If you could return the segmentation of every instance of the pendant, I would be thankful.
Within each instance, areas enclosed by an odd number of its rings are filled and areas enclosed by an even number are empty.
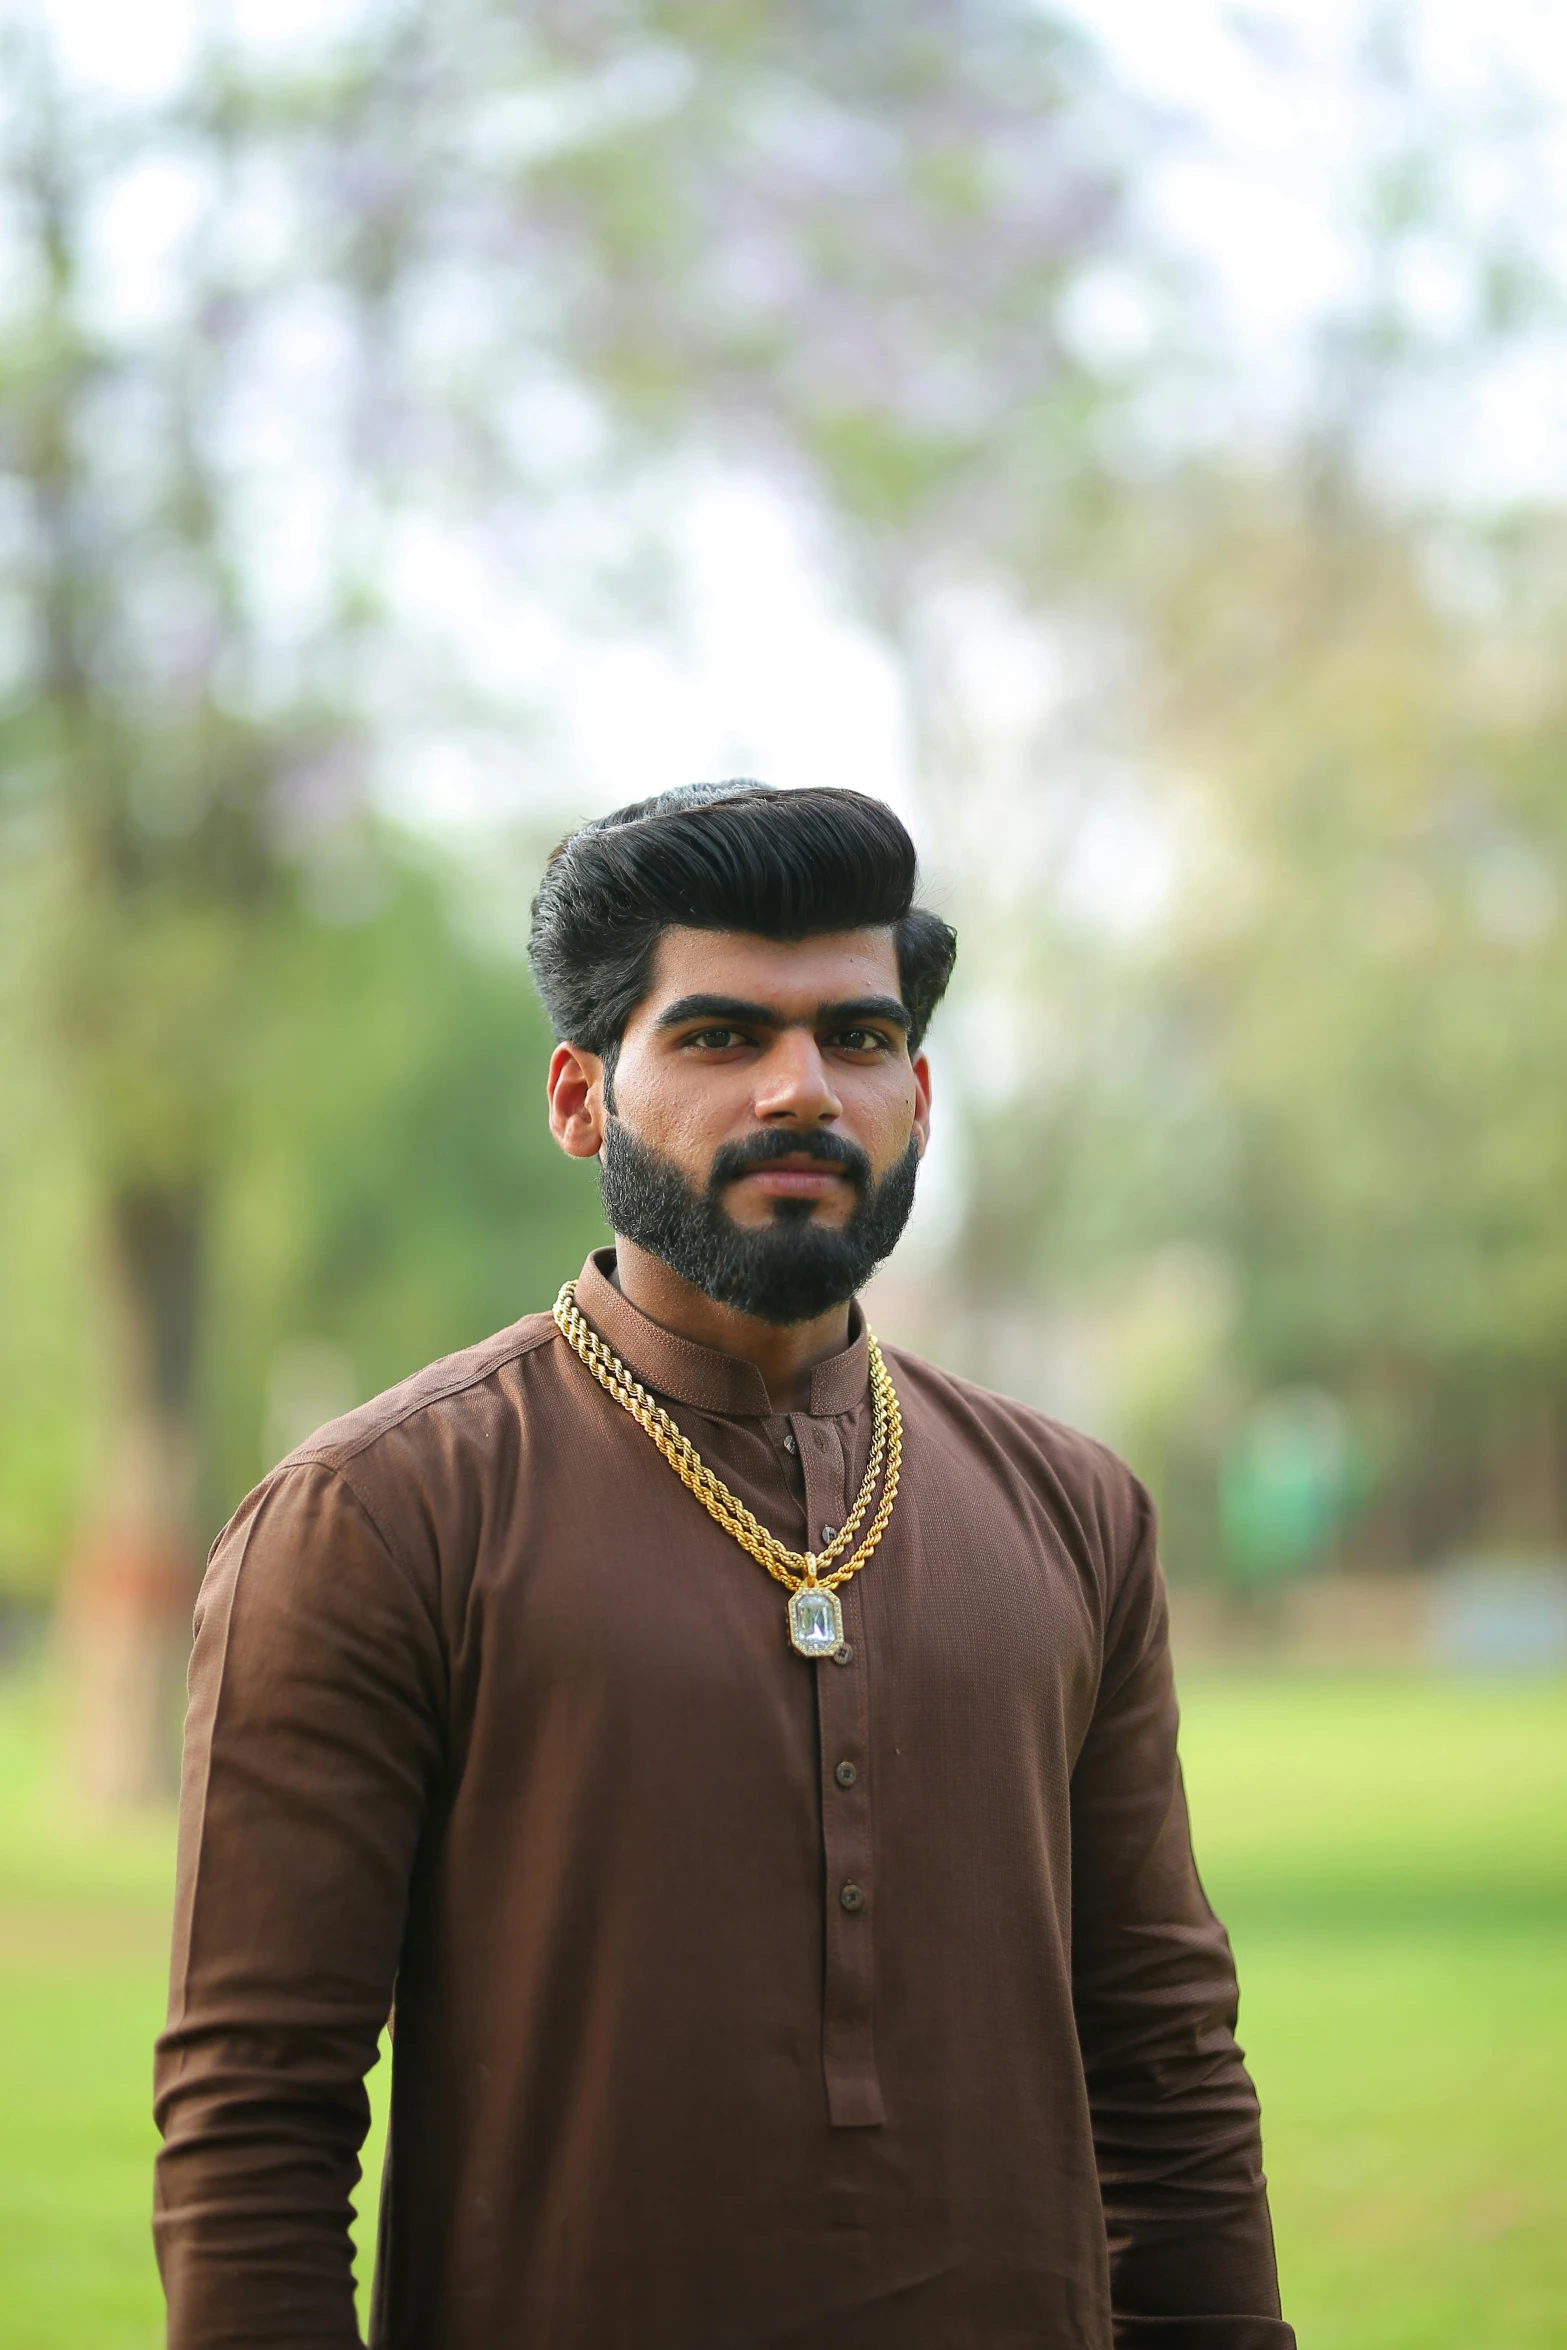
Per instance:
[[[791,1644],[797,1652],[814,1660],[830,1655],[843,1644],[843,1620],[841,1606],[836,1591],[805,1583],[791,1594],[787,1611]]]

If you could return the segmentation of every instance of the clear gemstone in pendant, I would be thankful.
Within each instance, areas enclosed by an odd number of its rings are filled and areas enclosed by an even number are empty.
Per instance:
[[[836,1592],[808,1584],[802,1586],[791,1595],[788,1605],[788,1615],[791,1643],[798,1653],[813,1659],[831,1655],[843,1642],[842,1610]]]

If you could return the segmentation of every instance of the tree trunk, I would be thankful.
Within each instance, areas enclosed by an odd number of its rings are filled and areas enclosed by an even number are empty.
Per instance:
[[[197,1448],[193,1384],[201,1276],[203,1203],[195,1186],[122,1189],[109,1204],[106,1258],[111,1414],[100,1470],[61,1595],[60,1630],[72,1696],[71,1767],[80,1795],[99,1808],[123,1808],[167,1799],[176,1787],[178,1697],[187,1653],[200,1550],[194,1528]]]

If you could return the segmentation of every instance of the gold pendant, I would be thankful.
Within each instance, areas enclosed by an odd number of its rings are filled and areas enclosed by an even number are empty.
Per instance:
[[[795,1590],[789,1599],[787,1612],[791,1644],[798,1654],[816,1660],[830,1655],[843,1645],[843,1624],[842,1609],[836,1591],[808,1583]]]

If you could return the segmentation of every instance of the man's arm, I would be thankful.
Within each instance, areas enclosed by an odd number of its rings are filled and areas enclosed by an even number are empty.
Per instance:
[[[169,2019],[156,2058],[156,2114],[162,2134],[154,2229],[168,2303],[170,2350],[357,2350],[348,2220],[369,2107],[363,2084],[391,2003],[413,1855],[441,1748],[442,1648],[431,1612],[356,1496],[333,1468],[308,1462],[280,1473],[251,1498],[218,1543],[200,1596],[187,1723]]]
[[[1074,1992],[1109,2239],[1116,2338],[1120,2350],[1288,2350],[1294,2335],[1281,2321],[1256,2098],[1234,2038],[1238,1990],[1228,1942],[1203,1893],[1193,1861],[1176,1747],[1177,1717],[1151,1505],[1139,1486],[1132,1551],[1111,1600],[1097,1710],[1072,1778]]]

